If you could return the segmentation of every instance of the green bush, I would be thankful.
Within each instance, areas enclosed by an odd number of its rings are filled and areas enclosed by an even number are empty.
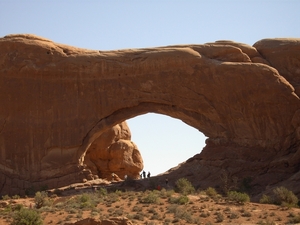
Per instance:
[[[183,205],[188,203],[189,202],[189,198],[185,195],[182,195],[180,196],[176,198],[177,197],[170,197],[169,202],[173,204],[178,204]]]
[[[210,187],[208,187],[205,191],[206,195],[211,196],[209,197],[214,197],[218,194],[216,190],[214,188]]]
[[[190,181],[189,181],[185,178],[182,178],[178,179],[175,183],[175,191],[185,195],[191,194],[195,192],[195,188],[193,186]]]
[[[78,199],[77,200],[80,205],[79,207],[82,209],[85,208],[94,208],[96,205],[95,201],[96,199],[91,196],[91,195],[87,193],[83,193],[82,195],[78,196]]]
[[[263,194],[260,200],[258,201],[262,204],[271,204],[272,202],[272,200],[270,196]]]
[[[177,200],[178,204],[179,204],[183,205],[188,203],[189,202],[189,198],[186,196],[180,196],[180,198],[179,196]]]
[[[179,219],[184,220],[188,223],[193,223],[193,218],[191,212],[188,211],[185,206],[180,206],[176,208],[175,207],[174,214],[175,219]],[[174,221],[173,222],[174,224]]]
[[[174,194],[174,190],[173,189],[171,190],[166,190],[165,188],[161,188],[163,189],[159,192],[160,197],[165,199],[172,196]]]
[[[101,187],[98,191],[99,196],[107,196],[108,192],[107,189]]]
[[[239,203],[242,203],[240,204],[247,202],[251,201],[250,200],[250,198],[248,194],[244,193],[242,193],[234,191],[229,191],[227,194],[229,200]]]
[[[13,216],[13,220],[12,225],[42,225],[43,223],[43,222],[40,215],[37,211],[30,209],[25,208],[21,208],[19,211],[15,211],[14,215]]]
[[[141,203],[158,203],[159,197],[157,193],[154,192],[156,191],[152,191],[150,192],[145,196],[141,198]]]
[[[12,199],[20,199],[20,196],[19,195],[16,195],[12,196]]]
[[[293,216],[291,216],[293,217],[289,219],[289,223],[292,224],[299,224],[300,222],[300,215],[296,215],[298,216],[295,215]]]
[[[11,198],[7,195],[5,195],[1,197],[3,198],[1,199],[6,200],[10,200]]]
[[[36,192],[34,199],[35,205],[37,209],[41,208],[41,207],[45,206],[45,204],[47,200],[48,195],[47,192],[43,191],[41,192]]]
[[[288,206],[297,206],[298,202],[298,199],[296,195],[291,191],[290,192],[287,188],[280,186],[282,187],[278,187],[273,190],[274,198],[274,203],[279,205]]]

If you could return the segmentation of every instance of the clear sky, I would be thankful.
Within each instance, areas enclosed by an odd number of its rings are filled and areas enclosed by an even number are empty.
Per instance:
[[[38,35],[52,40],[56,42],[83,48],[98,50],[109,50],[129,48],[138,48],[162,46],[177,44],[201,44],[218,40],[231,40],[252,45],[257,41],[264,38],[285,37],[293,37],[300,38],[300,0],[175,0],[121,0],[117,1],[111,0],[0,0],[0,37],[10,34],[27,33]],[[165,116],[154,114],[147,114],[128,120],[128,123],[132,133],[132,139],[138,146],[143,157],[146,171],[150,171],[153,175],[164,172],[200,152],[205,144],[205,138],[202,133],[178,120]]]

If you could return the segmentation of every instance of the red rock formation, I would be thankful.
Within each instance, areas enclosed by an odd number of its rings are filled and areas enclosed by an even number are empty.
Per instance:
[[[84,158],[84,162],[91,171],[92,173],[97,175],[102,178],[112,179],[111,174],[115,173],[119,178],[124,179],[126,174],[130,178],[135,179],[139,178],[140,171],[143,169],[143,161],[139,151],[136,146],[131,140],[131,134],[126,122],[124,122],[115,126],[99,136],[91,145],[88,149],[85,157]]]
[[[161,113],[177,118],[198,129],[208,137],[207,145],[202,152],[176,170],[172,176],[190,176],[195,184],[221,185],[220,173],[224,171],[240,178],[253,177],[253,186],[258,190],[287,181],[295,191],[295,183],[299,181],[298,175],[300,158],[299,143],[300,104],[298,95],[300,59],[299,51],[300,39],[268,39],[259,41],[253,46],[227,41],[223,41],[201,45],[185,45],[146,49],[125,50],[105,52],[81,49],[55,43],[49,40],[31,35],[11,35],[0,39],[0,99],[4,107],[0,107],[0,159],[1,193],[14,192],[33,186],[46,185],[54,187],[78,181],[91,175],[90,171],[84,167],[84,158],[89,149],[101,134],[111,127],[129,118],[149,112]]]

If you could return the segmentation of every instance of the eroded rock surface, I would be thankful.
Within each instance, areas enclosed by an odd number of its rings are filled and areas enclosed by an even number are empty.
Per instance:
[[[219,174],[223,171],[242,180],[247,177],[251,177],[253,190],[260,191],[285,182],[295,191],[299,191],[295,185],[299,182],[300,149],[299,151],[300,125],[299,79],[300,75],[300,39],[266,39],[259,41],[252,46],[228,41],[221,41],[199,45],[183,45],[144,49],[131,49],[106,52],[82,49],[55,43],[49,40],[31,35],[9,35],[0,39],[0,100],[2,104],[0,111],[0,193],[16,193],[29,187],[47,185],[53,187],[79,181],[91,175],[91,170],[86,169],[84,162],[89,148],[96,145],[98,139],[103,132],[129,118],[149,112],[160,113],[179,119],[196,128],[208,137],[206,146],[200,154],[194,157],[175,170],[170,172],[169,176],[184,176],[190,178],[193,182],[211,186],[222,185]],[[135,147],[129,144],[130,148],[134,151]]]
[[[124,122],[113,127],[102,134],[94,141],[88,149],[86,154],[84,158],[84,162],[91,171],[92,173],[97,175],[103,178],[107,178],[108,180],[112,180],[112,173],[116,174],[120,179],[125,179],[125,175],[126,177],[134,179],[138,179],[140,175],[140,172],[143,168],[143,161],[140,153],[137,147],[131,140],[131,134],[126,122]]]

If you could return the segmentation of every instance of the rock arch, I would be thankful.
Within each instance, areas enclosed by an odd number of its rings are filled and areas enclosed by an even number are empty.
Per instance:
[[[143,49],[130,49],[105,52],[101,51],[81,49],[56,43],[40,37],[25,35],[9,35],[0,39],[0,99],[3,106],[0,110],[0,159],[1,192],[16,192],[35,183],[46,183],[55,187],[64,184],[77,181],[88,175],[82,166],[83,157],[89,145],[105,130],[129,118],[148,112],[156,112],[180,119],[189,125],[198,129],[208,137],[207,145],[201,154],[189,160],[183,168],[182,175],[192,165],[201,171],[201,175],[194,174],[198,180],[210,185],[217,182],[212,170],[217,173],[222,169],[242,177],[255,175],[255,182],[261,188],[293,178],[290,183],[291,189],[299,179],[299,169],[300,153],[298,149],[299,141],[299,101],[300,39],[263,39],[252,46],[228,41],[221,41],[199,45],[182,45]]]

